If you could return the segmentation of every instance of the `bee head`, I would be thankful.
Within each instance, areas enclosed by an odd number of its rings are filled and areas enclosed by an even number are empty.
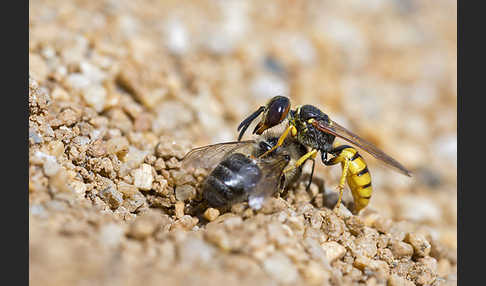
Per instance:
[[[279,137],[272,136],[267,138],[266,138],[258,142],[258,146],[256,154],[257,157],[261,156],[264,153],[268,151],[274,146],[277,144],[278,138]],[[279,152],[280,148],[278,148],[271,153],[269,154],[274,154],[277,152]]]

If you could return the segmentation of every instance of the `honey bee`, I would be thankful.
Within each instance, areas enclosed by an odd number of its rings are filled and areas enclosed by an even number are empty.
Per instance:
[[[196,148],[187,153],[182,161],[183,167],[203,168],[212,170],[202,183],[203,197],[208,204],[213,207],[224,207],[247,200],[251,208],[257,210],[261,208],[265,198],[285,189],[297,181],[302,173],[302,165],[295,168],[283,174],[284,168],[290,164],[294,164],[297,159],[307,153],[307,148],[295,140],[289,140],[263,157],[261,155],[273,148],[277,142],[279,137],[271,133],[267,133],[254,140],[240,141],[220,143]]]
[[[367,205],[372,194],[371,179],[366,163],[355,148],[347,145],[341,146],[333,146],[335,138],[339,137],[362,149],[390,167],[407,176],[411,177],[411,172],[394,159],[369,142],[343,127],[331,119],[315,106],[307,105],[298,106],[295,110],[290,110],[290,101],[287,97],[275,96],[266,105],[261,107],[241,122],[238,128],[239,133],[238,140],[240,140],[251,123],[262,113],[262,117],[252,133],[261,134],[265,131],[279,124],[284,124],[286,127],[275,145],[259,157],[263,158],[283,144],[288,135],[301,144],[310,148],[308,152],[299,158],[295,163],[286,167],[283,172],[285,173],[300,166],[309,159],[314,160],[319,152],[321,152],[321,160],[326,165],[342,164],[342,175],[338,184],[339,198],[335,207],[339,207],[342,198],[345,181],[351,190],[355,204],[354,212],[357,213]],[[328,154],[335,156],[328,161]]]

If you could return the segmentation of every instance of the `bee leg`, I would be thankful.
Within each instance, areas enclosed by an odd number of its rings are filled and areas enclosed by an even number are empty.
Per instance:
[[[288,166],[285,168],[283,172],[286,173],[302,165],[306,160],[310,158],[313,160],[314,160],[317,155],[318,150],[317,149],[313,149],[298,159],[294,165]]]
[[[349,160],[345,159],[344,161],[343,168],[342,176],[341,176],[339,184],[336,188],[340,193],[339,192],[339,197],[337,202],[334,208],[339,208],[342,198],[343,194],[343,190],[346,182],[346,178],[348,173],[349,165]]]
[[[271,148],[261,155],[259,158],[261,158],[267,155],[279,147],[283,144],[286,137],[288,136],[289,132],[295,133],[296,131],[294,126],[291,125],[290,124],[282,134],[278,140],[276,145]]]
[[[312,181],[314,172],[315,164],[315,159],[311,159],[312,161],[312,168],[308,184],[307,185],[306,190],[307,192],[310,188]]]
[[[285,188],[285,174],[282,174],[281,181],[280,179],[279,188],[278,186],[279,192],[278,190],[279,197],[284,197],[286,194],[288,190],[288,189]]]
[[[282,193],[284,191],[285,185],[285,176],[283,173],[282,176],[281,176],[278,189],[279,189],[279,193]]]

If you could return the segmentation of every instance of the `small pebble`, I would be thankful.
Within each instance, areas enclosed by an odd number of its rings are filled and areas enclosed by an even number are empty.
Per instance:
[[[131,197],[137,193],[138,191],[137,187],[133,185],[124,182],[120,182],[118,185],[118,190],[126,197]]]
[[[155,152],[156,156],[160,157],[164,159],[169,159],[172,157],[174,157],[178,159],[182,159],[187,152],[189,151],[190,147],[186,141],[182,142],[175,141],[164,137],[165,138],[161,138],[160,142],[156,145]]]
[[[175,214],[176,218],[182,218],[180,217],[184,216],[184,208],[185,206],[183,202],[182,201],[177,201],[174,207],[175,209]]]
[[[307,282],[311,285],[322,285],[324,281],[328,280],[330,275],[327,271],[323,271],[322,266],[314,261],[310,261],[308,265],[305,266],[302,273]]]
[[[183,185],[181,186],[177,186],[175,190],[176,199],[183,202],[185,201],[192,200],[196,195],[196,190],[193,186],[189,185]]]
[[[152,168],[150,165],[146,164],[142,164],[140,168],[133,170],[134,185],[141,190],[146,191],[147,191],[151,189],[154,178],[152,172]]]
[[[105,143],[106,150],[108,154],[114,154],[118,156],[118,158],[122,158],[128,153],[129,149],[129,144],[128,140],[124,137],[117,137],[110,139]]]
[[[274,279],[282,283],[290,284],[296,282],[297,278],[298,278],[298,274],[297,270],[294,265],[288,257],[281,253],[277,252],[263,261],[263,269]]]
[[[410,256],[412,256],[414,252],[413,246],[409,244],[404,242],[395,240],[391,245],[391,250],[394,256],[394,257],[399,258]]]
[[[64,149],[65,151],[64,145],[61,140],[57,140],[55,141],[51,141],[48,145],[49,154],[57,158],[59,158],[63,153],[64,155]]]
[[[414,250],[414,254],[419,257],[424,257],[429,255],[431,250],[431,246],[430,244],[422,234],[414,233],[407,233],[405,237],[404,241],[410,243],[412,246]]]
[[[144,151],[140,150],[135,147],[131,146],[128,147],[128,152],[123,158],[123,162],[126,162],[129,168],[137,168],[141,164],[143,163],[145,158],[149,153],[148,151]],[[117,153],[122,152],[124,152],[123,145],[117,148],[119,148],[116,155],[120,155]],[[125,143],[120,143],[123,144]]]
[[[141,240],[145,239],[150,236],[155,232],[157,226],[153,219],[149,217],[141,216],[142,217],[137,217],[133,223],[131,225],[128,234],[132,237]]]
[[[218,209],[210,208],[209,208],[204,212],[204,216],[208,221],[212,221],[214,220],[218,217],[220,213]]]
[[[178,245],[178,249],[177,253],[180,260],[190,265],[197,263],[209,263],[214,255],[214,248],[212,247],[203,240],[191,237],[183,241]]]
[[[97,112],[101,112],[104,108],[106,102],[107,94],[105,88],[99,85],[92,85],[94,86],[89,86],[85,89],[82,92],[83,99],[85,100],[88,105],[94,108]]]
[[[406,279],[402,277],[395,274],[391,274],[388,280],[388,286],[414,286],[415,284],[413,282]]]
[[[422,264],[430,270],[431,272],[436,273],[438,269],[438,263],[436,259],[432,257],[429,256],[418,259],[417,262],[418,262]]]
[[[100,230],[100,236],[99,238],[100,242],[108,247],[113,248],[117,247],[120,243],[123,237],[125,232],[123,227],[117,224],[113,223],[109,223],[109,224],[102,226]]]
[[[343,246],[336,242],[332,241],[330,242],[326,242],[322,244],[321,245],[322,249],[325,251],[328,261],[332,262],[341,258],[345,256],[346,250]]]
[[[113,187],[108,187],[100,192],[100,195],[105,202],[111,207],[109,208],[115,209],[119,207],[123,202],[123,198],[122,194]]]
[[[370,276],[372,275],[381,280],[386,280],[389,275],[389,270],[390,268],[386,261],[372,259],[362,256],[358,256],[354,261],[353,265],[364,273],[365,275]]]

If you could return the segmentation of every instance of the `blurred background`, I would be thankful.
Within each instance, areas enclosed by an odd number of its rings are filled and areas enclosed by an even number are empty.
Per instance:
[[[397,221],[407,221],[427,230],[433,237],[452,249],[457,248],[457,168],[457,1],[372,0],[368,1],[125,1],[114,0],[94,1],[52,1],[30,0],[29,5],[29,76],[50,95],[51,113],[61,111],[67,106],[88,106],[92,113],[107,118],[105,132],[116,129],[141,151],[152,144],[152,138],[166,138],[193,147],[236,139],[239,122],[275,95],[289,96],[294,107],[301,104],[315,105],[337,122],[373,143],[412,170],[413,177],[409,178],[385,167],[369,155],[364,154],[373,178],[374,194],[368,209]],[[341,173],[339,167],[325,167],[318,161],[315,176],[325,181],[326,189],[334,189]],[[29,134],[43,136],[42,123],[31,124]],[[47,199],[32,192],[30,199],[31,206]],[[304,168],[309,173],[310,164]]]

